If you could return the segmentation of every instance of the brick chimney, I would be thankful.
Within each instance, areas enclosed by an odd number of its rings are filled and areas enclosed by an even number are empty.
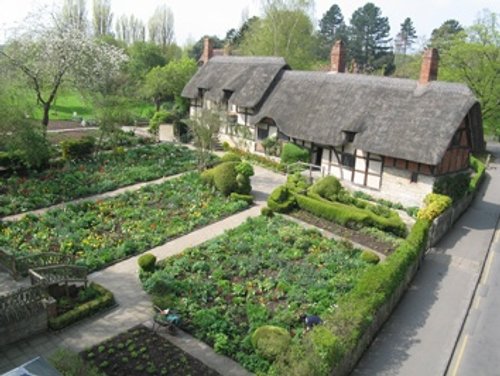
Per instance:
[[[202,55],[201,61],[205,64],[213,57],[213,44],[210,38],[209,37],[205,37],[204,40],[204,49]]]
[[[331,72],[340,73],[344,73],[345,71],[345,46],[343,42],[344,41],[338,40],[332,48],[331,53],[331,66],[330,70]]]
[[[433,48],[428,48],[430,49],[425,50],[423,57],[419,82],[421,84],[427,84],[431,81],[437,80],[439,60],[439,54],[437,49]]]

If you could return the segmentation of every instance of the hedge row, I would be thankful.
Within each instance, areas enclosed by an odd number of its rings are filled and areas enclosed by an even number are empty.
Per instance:
[[[312,198],[299,194],[295,194],[298,206],[302,209],[312,213],[317,216],[350,228],[358,228],[366,226],[372,226],[384,231],[390,232],[398,236],[404,237],[407,233],[407,228],[396,213],[391,214],[388,218],[377,215],[368,210],[336,202],[332,202],[322,199]]]
[[[54,330],[59,330],[87,317],[92,315],[105,308],[112,306],[115,302],[113,294],[111,292],[100,285],[95,283],[89,285],[98,290],[101,295],[95,299],[80,305],[69,311],[57,317],[49,319],[49,327]]]
[[[470,163],[472,167],[476,173],[474,175],[471,179],[469,187],[469,192],[475,192],[478,187],[480,183],[483,179],[485,174],[486,169],[486,165],[478,159],[472,156],[470,158]]]

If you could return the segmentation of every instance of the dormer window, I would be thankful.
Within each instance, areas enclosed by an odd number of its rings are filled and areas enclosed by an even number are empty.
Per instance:
[[[343,131],[346,143],[352,143],[354,140],[356,133],[357,132],[347,131]]]

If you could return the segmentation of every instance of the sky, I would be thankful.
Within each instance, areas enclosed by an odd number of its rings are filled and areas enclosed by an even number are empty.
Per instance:
[[[129,15],[133,14],[146,22],[157,6],[164,3],[172,9],[174,15],[175,37],[177,43],[181,45],[198,40],[204,35],[216,35],[222,39],[230,28],[237,28],[241,25],[244,13],[250,16],[259,15],[261,9],[259,0],[111,0],[112,11],[115,19],[124,14]],[[371,0],[382,10],[382,16],[388,17],[391,27],[391,37],[396,35],[403,20],[407,17],[411,18],[419,37],[429,37],[433,29],[438,27],[445,21],[449,19],[455,19],[465,26],[471,25],[482,10],[487,8],[491,11],[500,13],[500,0]],[[0,0],[0,43],[4,42],[13,26],[18,25],[30,11],[36,10],[39,6],[62,3],[62,0]],[[347,23],[354,11],[365,4],[369,0],[315,0],[315,21],[318,22],[326,11],[335,3],[339,5]],[[87,0],[87,10],[90,14],[92,4],[92,0]]]

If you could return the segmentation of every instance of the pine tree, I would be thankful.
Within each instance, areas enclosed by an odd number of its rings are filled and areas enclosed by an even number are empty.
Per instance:
[[[401,25],[400,31],[397,35],[396,44],[397,50],[406,56],[407,51],[411,48],[412,45],[415,41],[417,37],[416,31],[413,25],[411,18],[407,17]]]
[[[360,70],[365,72],[381,68],[385,66],[386,74],[388,66],[393,64],[393,56],[389,44],[390,40],[389,36],[390,28],[388,18],[381,16],[381,10],[372,3],[367,3],[362,7],[358,8],[351,17],[350,26],[349,50],[357,66]]]
[[[341,10],[337,4],[333,4],[330,8],[324,15],[319,24],[320,28],[319,33],[319,37],[321,45],[321,49],[320,54],[322,58],[327,58],[334,43],[338,40],[342,40],[347,44],[347,30]]]

